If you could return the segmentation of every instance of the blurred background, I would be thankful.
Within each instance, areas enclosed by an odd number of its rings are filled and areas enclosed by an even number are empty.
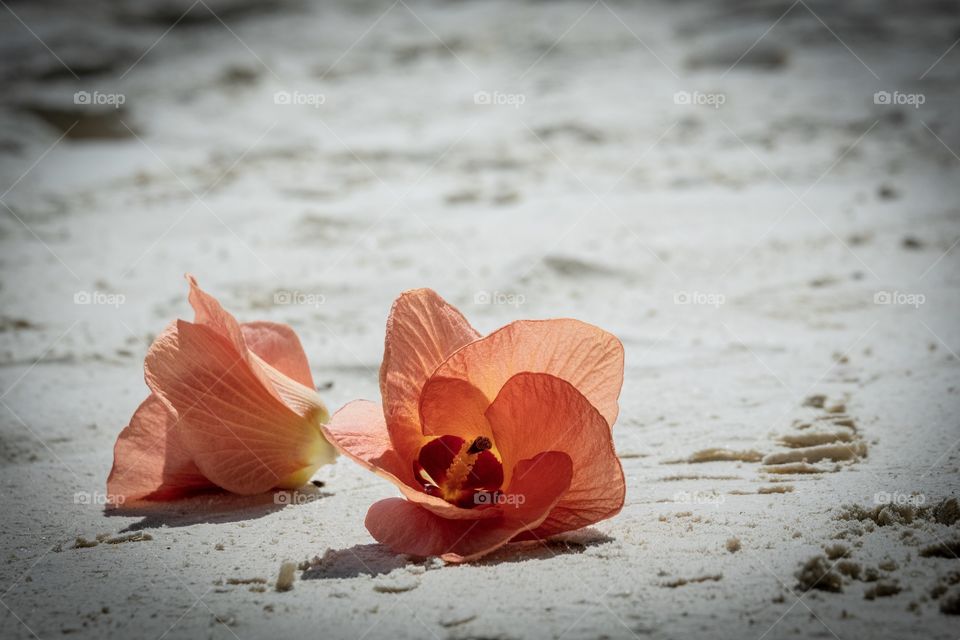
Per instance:
[[[846,637],[867,623],[878,638],[916,634],[918,612],[931,615],[927,637],[953,637],[932,599],[909,609],[941,569],[931,564],[899,578],[914,585],[891,606],[866,604],[859,587],[849,599],[798,606],[794,566],[830,536],[829,511],[843,500],[872,501],[880,489],[942,498],[957,492],[958,309],[960,14],[957,2],[765,0],[628,2],[139,0],[1,1],[0,10],[0,424],[3,636],[45,637],[71,633],[231,637],[325,625],[337,636],[463,636],[622,637],[713,634]],[[170,319],[187,316],[185,271],[241,319],[288,322],[298,331],[331,408],[357,397],[376,399],[384,323],[391,301],[405,288],[432,286],[486,332],[519,317],[576,316],[617,333],[627,348],[627,373],[616,436],[630,483],[626,512],[604,529],[621,551],[539,563],[530,582],[511,582],[490,568],[464,568],[396,598],[355,583],[378,572],[334,573],[319,593],[298,588],[291,618],[263,620],[266,604],[245,590],[208,607],[201,596],[221,567],[206,547],[224,526],[198,521],[136,560],[48,553],[57,545],[112,526],[100,509],[113,441],[145,393],[140,365],[148,344]],[[790,497],[754,496],[726,512],[725,526],[752,531],[762,566],[733,565],[695,592],[661,587],[657,572],[710,566],[700,547],[721,548],[730,531],[655,522],[679,492],[740,490],[766,478],[754,465],[680,468],[658,466],[712,446],[771,452],[773,435],[792,426],[811,392],[824,392],[858,413],[871,456],[854,472],[798,476]],[[370,542],[361,524],[366,504],[391,490],[349,470],[340,481],[356,490],[319,501],[338,516],[282,510],[249,524],[270,539],[293,521],[311,533],[291,544],[297,559]],[[455,594],[469,600],[463,574],[483,593],[501,593],[495,614],[420,613]],[[584,597],[564,582],[574,573],[614,582]],[[256,566],[261,547],[243,539],[229,566]],[[327,518],[335,543],[310,537]],[[186,591],[164,570],[172,556],[186,585]],[[309,604],[330,596],[330,610]]]

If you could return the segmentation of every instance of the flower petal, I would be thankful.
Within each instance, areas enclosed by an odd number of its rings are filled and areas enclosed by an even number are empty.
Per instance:
[[[615,336],[595,326],[573,319],[516,321],[481,339],[466,345],[446,360],[433,375],[437,377],[457,378],[468,381],[480,389],[491,402],[510,377],[523,372],[548,373],[569,382],[595,406],[612,427],[618,414],[617,400],[623,383],[624,353],[622,344]]]
[[[606,421],[593,405],[570,383],[549,374],[523,373],[511,378],[503,387],[487,413],[509,482],[523,481],[518,461],[530,458],[544,450],[566,452],[573,461],[573,477],[570,487],[541,526],[532,531],[529,537],[542,537],[580,528],[615,515],[622,508],[625,494],[625,482],[621,464],[615,453],[611,431]],[[527,471],[539,478],[543,477],[543,471],[530,466]]]
[[[142,403],[132,417],[129,425],[120,433],[114,448],[114,461],[107,483],[107,494],[113,504],[120,505],[128,501],[144,499],[173,499],[191,494],[214,485],[201,474],[181,440],[176,415],[168,409],[160,398],[151,393]]]
[[[429,379],[423,388],[420,400],[420,415],[423,434],[427,436],[455,435],[467,440],[472,440],[479,436],[492,437],[490,426],[484,414],[490,402],[480,390],[465,380],[434,376]]]
[[[418,289],[402,293],[394,303],[387,321],[384,355],[380,371],[380,385],[386,422],[394,448],[403,460],[414,460],[423,441],[419,417],[419,397],[424,384],[436,368],[456,350],[480,337],[459,312],[431,289]]]
[[[175,330],[155,341],[146,358],[146,382],[180,417],[182,439],[199,469],[210,481],[227,490],[242,494],[259,493],[275,487],[295,487],[306,481],[319,464],[332,461],[334,452],[321,435],[317,418],[326,411],[321,404],[299,414],[278,399],[245,356],[236,350],[233,340],[207,325],[178,321]]]
[[[236,350],[245,356],[246,346],[241,326],[234,317],[221,306],[217,299],[200,288],[195,277],[190,274],[185,274],[190,288],[188,300],[195,312],[194,323],[209,327],[230,341]]]
[[[520,533],[539,526],[555,506],[570,484],[573,467],[569,456],[560,452],[546,452],[517,464],[517,479],[504,496],[507,506],[502,507],[501,517],[477,521],[450,520],[424,509],[420,505],[397,498],[382,500],[371,506],[365,521],[368,530],[377,541],[387,545],[395,552],[421,556],[440,556],[448,562],[462,562],[474,560],[502,546]],[[534,467],[537,473],[525,473]]]
[[[247,348],[277,370],[292,379],[312,389],[315,387],[307,358],[297,335],[289,325],[270,322],[252,322],[241,324],[241,331]]]
[[[419,484],[413,478],[412,459],[402,459],[392,447],[382,411],[378,405],[370,401],[358,400],[349,403],[335,413],[327,425],[321,427],[327,440],[342,453],[364,467],[396,485],[407,499],[421,505],[425,509],[448,519],[476,520],[496,517],[497,509],[464,509],[451,504],[440,498],[423,493]],[[409,478],[409,482],[400,478]]]

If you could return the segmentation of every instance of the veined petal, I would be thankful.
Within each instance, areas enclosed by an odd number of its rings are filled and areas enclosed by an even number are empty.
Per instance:
[[[311,389],[315,388],[308,361],[300,341],[293,329],[287,325],[270,322],[253,322],[241,324],[241,331],[246,347],[268,364],[286,376]]]
[[[132,417],[129,425],[120,433],[114,448],[114,461],[107,483],[107,493],[112,503],[119,506],[128,501],[147,499],[172,499],[188,495],[213,486],[199,471],[181,440],[177,417],[156,395],[151,394],[141,404]]]
[[[594,405],[611,427],[619,414],[617,402],[623,381],[624,353],[622,344],[615,336],[595,326],[573,319],[517,321],[463,347],[443,362],[434,373],[435,377],[456,378],[470,382],[492,402],[506,382],[517,373],[527,372],[551,374],[571,384]]]
[[[490,402],[480,390],[465,380],[433,376],[424,385],[420,399],[420,414],[423,434],[427,436],[456,435],[468,441],[480,436],[492,438],[492,431],[484,414]]]
[[[207,325],[178,321],[176,330],[155,342],[146,358],[146,379],[151,389],[175,410],[180,419],[182,440],[200,471],[211,481],[224,489],[241,494],[259,493],[275,487],[300,486],[320,464],[332,461],[334,452],[322,436],[317,418],[326,410],[322,406],[304,407],[300,415],[282,402],[264,383],[262,370],[258,373],[245,355],[238,352],[232,339]]]
[[[405,292],[394,302],[387,322],[384,355],[380,371],[380,386],[386,423],[394,449],[403,460],[413,460],[423,442],[419,413],[419,399],[423,385],[437,367],[455,351],[479,337],[461,313],[430,289],[418,289]],[[406,482],[412,480],[411,473],[399,476]]]
[[[525,479],[519,474],[528,473],[542,479],[542,470],[530,465],[522,472],[518,461],[530,458],[544,450],[565,452],[573,460],[573,475],[569,489],[541,525],[530,533],[530,537],[542,537],[580,528],[610,517],[619,512],[624,502],[625,482],[621,464],[615,453],[611,431],[606,421],[593,405],[570,383],[549,374],[521,373],[509,379],[487,411],[487,416],[500,452],[508,483]]]
[[[195,277],[190,274],[186,274],[186,278],[189,284],[188,300],[195,312],[194,323],[208,327],[228,340],[241,355],[246,357],[246,345],[241,327],[233,315],[226,311],[216,298],[201,289]]]

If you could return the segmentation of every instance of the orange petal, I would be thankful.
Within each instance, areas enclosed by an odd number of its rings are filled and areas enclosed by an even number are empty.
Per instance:
[[[387,321],[384,355],[380,371],[380,385],[386,422],[394,448],[403,460],[414,460],[423,441],[419,417],[419,397],[424,384],[436,368],[457,349],[480,337],[459,312],[431,289],[418,289],[402,293],[394,303]]]
[[[312,395],[309,406],[318,400],[307,360],[297,336],[289,326],[270,322],[257,322],[240,325],[232,315],[225,310],[214,297],[200,289],[193,275],[187,274],[190,290],[188,298],[195,311],[195,323],[210,328],[228,341],[237,352],[249,365],[251,370],[274,396],[302,415],[301,397],[307,392],[300,385],[307,387]],[[320,420],[325,421],[329,416],[324,406]]]
[[[459,519],[472,520],[490,518],[497,516],[493,509],[464,509],[422,492],[420,484],[413,478],[412,459],[402,459],[393,448],[380,407],[373,402],[358,400],[349,403],[335,413],[328,423],[321,427],[327,440],[343,454],[364,467],[396,485],[407,499],[421,505],[425,509],[449,519]],[[409,483],[403,479],[409,478]]]
[[[383,412],[378,404],[364,400],[354,400],[337,411],[323,428],[328,440],[345,455],[369,470],[389,479],[396,484],[405,484],[397,478],[404,475],[409,463],[401,460],[393,449],[384,421]]]
[[[467,380],[480,389],[489,400],[493,401],[502,387],[512,376],[523,372],[548,373],[569,382],[595,406],[612,427],[618,414],[618,399],[623,380],[624,358],[623,346],[615,336],[594,326],[572,319],[528,320],[514,322],[483,338],[465,346],[450,357],[435,371],[434,376]]]
[[[448,562],[462,562],[474,560],[502,546],[522,532],[539,527],[569,486],[573,470],[569,456],[560,452],[544,452],[533,459],[520,462],[516,468],[516,480],[502,499],[505,504],[500,509],[500,517],[476,521],[450,520],[424,509],[418,504],[396,498],[379,501],[370,507],[365,522],[368,530],[375,539],[391,548],[394,552],[422,556],[440,556]],[[528,474],[527,469],[537,469]]]
[[[492,437],[490,426],[484,414],[490,402],[482,392],[470,383],[464,380],[434,376],[424,385],[420,400],[420,412],[423,435],[455,435],[467,440],[472,440],[478,436]]]
[[[186,274],[190,289],[188,296],[188,300],[195,312],[195,323],[209,327],[229,340],[237,351],[245,356],[246,347],[242,330],[240,325],[232,315],[223,308],[215,298],[200,288],[195,277],[190,274]]]
[[[321,403],[309,408],[302,403],[300,415],[278,399],[265,384],[246,357],[236,349],[233,340],[210,326],[178,321],[176,330],[155,341],[146,358],[146,379],[151,389],[175,410],[181,421],[181,436],[196,465],[209,480],[227,490],[242,494],[259,493],[275,487],[295,487],[306,481],[319,464],[333,460],[333,450],[322,437],[317,417],[326,413]],[[288,386],[304,388],[291,380]]]
[[[623,507],[625,484],[622,468],[615,452],[610,428],[604,418],[584,396],[568,382],[548,374],[523,373],[510,378],[486,413],[506,472],[513,483],[524,480],[518,461],[530,458],[544,450],[566,452],[573,461],[573,478],[567,491],[542,525],[531,532],[529,537],[542,537],[580,528],[615,515]],[[527,472],[538,478],[544,477],[541,469],[531,465]]]
[[[296,381],[312,389],[315,387],[308,361],[298,337],[290,326],[271,322],[252,322],[241,324],[241,331],[247,348],[277,370]]]
[[[120,505],[128,501],[144,499],[175,499],[213,486],[199,471],[181,440],[176,417],[156,395],[151,394],[138,408],[131,419],[130,424],[120,433],[114,448],[114,463],[107,481],[107,493],[112,503]]]

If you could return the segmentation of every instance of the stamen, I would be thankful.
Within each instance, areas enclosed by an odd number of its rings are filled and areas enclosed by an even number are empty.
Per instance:
[[[467,453],[471,455],[480,453],[480,452],[488,450],[492,448],[492,443],[490,439],[483,436],[478,436],[473,442],[467,451]]]
[[[426,494],[439,497],[462,508],[471,508],[493,504],[474,497],[476,493],[491,493],[499,490],[503,482],[502,464],[493,452],[492,438],[481,436],[469,440],[453,435],[445,435],[432,440],[421,447],[418,457],[413,463],[413,471]]]

